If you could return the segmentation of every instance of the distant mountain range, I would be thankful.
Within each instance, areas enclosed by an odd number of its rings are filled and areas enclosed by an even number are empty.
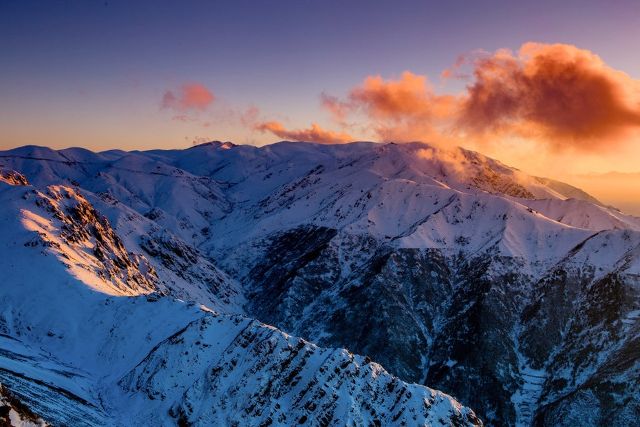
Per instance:
[[[7,417],[25,422],[59,425],[387,425],[634,425],[640,416],[640,219],[605,205],[578,188],[554,180],[531,176],[473,151],[440,148],[421,143],[399,144],[356,143],[337,145],[284,142],[257,148],[213,141],[184,150],[121,151],[93,152],[78,148],[59,150],[30,146],[0,152],[0,401]]]

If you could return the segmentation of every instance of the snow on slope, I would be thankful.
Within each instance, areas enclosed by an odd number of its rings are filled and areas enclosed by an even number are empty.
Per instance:
[[[240,287],[233,279],[219,269],[210,258],[206,257],[197,249],[154,221],[140,214],[109,194],[103,193],[98,196],[87,192],[87,199],[106,217],[127,247],[134,252],[144,254],[157,273],[157,284],[161,292],[186,301],[196,301],[214,309],[232,313],[241,313],[244,301]]]
[[[144,154],[113,151],[103,154],[77,148],[56,151],[48,148],[28,146],[6,152],[0,152],[0,166],[4,163],[11,169],[19,171],[31,178],[30,182],[39,187],[63,184],[69,186],[78,186],[93,193],[109,196],[124,203],[141,214],[147,216],[189,242],[202,240],[207,237],[206,229],[209,223],[228,213],[230,206],[214,182],[207,177],[195,176],[167,164],[156,161]]]
[[[47,248],[59,258],[69,269],[72,275],[83,281],[93,288],[114,295],[137,295],[154,291],[157,274],[144,257],[128,252],[105,218],[100,215],[87,200],[75,191],[66,187],[56,186],[49,186],[45,193],[34,189],[25,191],[23,187],[5,189],[6,208],[18,204],[25,206],[20,210],[23,227],[32,233],[33,237],[26,245],[34,247]],[[6,209],[2,215],[15,214],[15,210]],[[34,205],[37,209],[27,209],[29,205]],[[7,217],[4,222],[10,222]]]
[[[479,423],[469,411],[460,407],[446,395],[417,385],[408,385],[391,376],[378,365],[365,358],[351,354],[345,350],[321,349],[300,339],[291,337],[250,319],[207,316],[193,322],[184,330],[165,341],[119,382],[127,392],[137,392],[132,404],[148,415],[147,421],[156,424],[156,414],[171,413],[179,420],[204,425],[226,425],[237,423],[252,425],[272,424],[277,425],[311,424],[326,425],[434,425],[442,423]],[[182,376],[176,376],[166,361],[179,359],[182,363]]]
[[[529,207],[532,221],[539,223],[548,220],[591,231],[619,228],[640,229],[640,220],[603,206],[579,189],[555,181],[530,176],[477,153],[461,149],[445,150],[421,143],[403,144],[376,144],[363,142],[336,146],[284,142],[265,147],[237,146],[215,142],[187,149],[128,153],[117,151],[95,154],[79,149],[70,149],[57,152],[39,147],[25,147],[0,154],[0,161],[24,174],[38,185],[72,182],[91,192],[110,196],[151,219],[193,245],[221,251],[245,241],[307,223],[397,240],[450,202],[451,198],[470,198],[482,205],[492,205],[497,198],[507,199],[517,210],[519,205]],[[433,244],[429,239],[421,244],[415,238],[412,243],[421,247]],[[443,231],[453,236],[460,231],[452,230]],[[523,255],[534,255],[522,248]]]
[[[182,151],[156,152],[150,155],[195,174],[208,176],[229,187],[225,192],[236,210],[219,222],[218,234],[223,245],[232,246],[238,243],[238,235],[244,240],[307,223],[395,239],[407,236],[410,230],[437,212],[453,198],[473,200],[482,205],[493,205],[498,198],[509,200],[496,213],[523,207],[538,211],[525,213],[536,223],[546,223],[543,228],[559,228],[549,223],[559,223],[592,231],[617,228],[638,228],[639,220],[609,208],[594,205],[590,199],[582,202],[567,200],[566,194],[575,198],[581,191],[567,185],[530,176],[479,154],[465,150],[443,151],[425,144],[385,144],[357,143],[340,146],[328,146],[312,144],[281,143],[261,148],[238,146],[222,150],[219,144],[213,143]],[[446,225],[444,232],[455,236],[457,223]],[[432,245],[432,240],[412,242],[420,247]],[[536,255],[522,247],[522,255]],[[552,204],[554,209],[545,209],[544,203]],[[585,213],[585,207],[594,211]]]
[[[612,208],[600,205],[584,200],[571,198],[564,200],[550,199],[521,201],[521,203],[533,209],[548,218],[574,227],[598,231],[613,229],[628,229],[640,231],[640,218],[626,215]]]
[[[198,251],[167,230],[106,194],[100,196],[84,191],[86,197],[76,188],[53,185],[40,190],[27,185],[26,179],[13,179],[9,182],[21,186],[6,188],[6,207],[13,206],[24,213],[23,225],[35,233],[30,245],[35,247],[50,248],[71,270],[74,275],[82,278],[88,284],[106,292],[103,286],[118,288],[107,290],[114,294],[131,294],[161,292],[186,300],[204,303],[213,308],[240,313],[243,302],[238,285]]]
[[[0,182],[0,235],[2,284],[0,294],[0,382],[35,413],[56,425],[174,425],[187,420],[195,425],[283,425],[325,422],[329,425],[343,425],[346,419],[355,425],[400,423],[416,425],[481,425],[471,410],[464,408],[448,396],[422,386],[409,385],[386,373],[379,365],[343,350],[325,350],[243,316],[217,313],[193,303],[186,303],[157,293],[157,278],[140,255],[130,253],[108,222],[84,197],[69,187],[51,186],[41,192],[17,179],[17,185]],[[177,240],[170,239],[153,243],[173,245]]]
[[[433,260],[444,273],[426,281],[442,288],[448,267],[468,289],[460,286],[435,311],[460,298],[460,307],[481,313],[539,303],[527,294],[554,265],[568,266],[567,258],[580,271],[595,271],[596,280],[618,270],[632,284],[639,264],[629,247],[637,238],[637,232],[624,240],[626,231],[640,230],[639,219],[604,206],[581,190],[559,182],[531,176],[477,153],[461,149],[443,150],[424,144],[376,144],[363,142],[336,146],[284,142],[260,148],[214,142],[183,150],[93,153],[80,149],[55,151],[37,147],[27,147],[0,153],[0,166],[17,170],[41,188],[48,185],[71,187],[107,217],[127,249],[146,258],[157,274],[155,288],[174,297],[203,302],[219,311],[239,313],[246,301],[239,286],[229,276],[242,280],[251,299],[258,291],[247,280],[262,259],[273,260],[270,251],[284,248],[270,245],[285,235],[320,239],[317,250],[333,258],[317,261],[303,250],[289,254],[301,259],[282,260],[282,279],[269,275],[283,288],[284,302],[275,294],[259,304],[285,305],[292,318],[283,322],[306,337],[343,347],[351,341],[328,341],[327,324],[306,325],[317,307],[309,302],[307,311],[295,311],[326,284],[339,296],[356,291],[352,285],[387,267],[385,253],[391,253],[399,268],[430,268]],[[446,337],[438,337],[420,317],[430,301],[412,301],[425,279],[416,276],[416,288],[399,280],[397,288],[379,287],[392,301],[382,301],[376,292],[363,302],[363,309],[398,302],[420,333],[426,335],[428,344],[448,346]],[[498,375],[503,380],[505,366],[521,371],[513,381],[524,380],[530,366],[509,365],[509,345],[501,341],[495,343],[497,371],[487,373],[485,364],[478,368],[479,375]],[[436,260],[441,255],[460,260],[480,259],[490,265],[485,276]],[[478,326],[461,319],[445,318],[442,312],[436,319],[449,335]],[[536,389],[525,405],[526,419],[530,421],[547,391]],[[174,415],[189,417],[201,412],[211,419],[221,415],[204,409],[193,412],[173,401]],[[147,378],[144,384],[125,384],[133,392],[158,393],[158,384]],[[517,398],[530,384],[516,390],[509,381],[487,390],[500,391]],[[442,372],[458,373],[475,371],[476,366],[463,364],[459,361]],[[499,336],[507,334],[500,324],[484,324],[478,329]],[[431,363],[426,343],[414,356],[423,367]],[[512,325],[522,308],[503,314],[505,325]],[[342,308],[329,304],[323,308],[328,320]],[[469,399],[468,387],[458,383],[451,389]],[[182,383],[175,386],[185,395],[198,391]],[[239,396],[248,391],[243,379],[235,385]],[[633,323],[635,310],[630,310],[623,320]],[[165,379],[173,374],[153,370],[153,374]],[[197,286],[209,277],[216,277],[209,286]],[[6,175],[5,181],[20,182],[20,177]],[[413,249],[424,255],[426,267],[421,256],[410,257]],[[472,287],[486,285],[484,279],[491,280],[485,291]],[[408,337],[398,336],[399,350]],[[364,340],[361,348],[377,348]],[[171,353],[169,343],[163,343],[164,352]],[[217,269],[215,264],[224,266],[227,274]],[[383,270],[380,281],[390,279]],[[189,374],[200,379],[201,370]],[[325,238],[330,250],[322,250]],[[497,416],[509,417],[507,409]],[[377,317],[364,311],[361,316]],[[495,405],[485,414],[492,416]]]

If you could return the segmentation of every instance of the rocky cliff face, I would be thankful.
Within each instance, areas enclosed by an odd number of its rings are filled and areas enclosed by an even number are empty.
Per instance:
[[[526,260],[487,253],[470,258],[446,255],[433,249],[394,249],[348,236],[339,236],[332,230],[310,228],[297,230],[274,237],[245,280],[246,286],[257,291],[248,293],[248,310],[260,318],[298,335],[310,337],[322,345],[348,345],[353,351],[369,355],[401,378],[432,385],[454,395],[496,424],[531,423],[553,424],[558,411],[571,411],[577,421],[591,404],[601,409],[595,419],[612,421],[618,413],[637,414],[638,383],[635,375],[640,359],[638,346],[638,275],[627,270],[637,268],[638,234],[629,232],[604,232],[594,238],[603,241],[601,250],[608,250],[609,241],[625,240],[629,243],[614,256],[613,267],[574,261],[578,251],[539,276],[530,273]],[[588,387],[593,395],[587,402],[580,395]],[[340,276],[346,259],[349,264],[349,275]],[[626,425],[630,415],[621,416],[616,425]],[[589,251],[598,252],[592,242]],[[298,246],[309,250],[296,252]]]
[[[151,292],[156,290],[157,274],[146,258],[138,254],[128,252],[119,236],[115,232],[106,217],[100,214],[81,194],[70,188],[58,186],[49,186],[44,193],[36,190],[22,197],[35,198],[35,205],[53,218],[51,225],[38,231],[38,238],[28,244],[55,248],[54,252],[61,258],[85,270],[89,265],[94,264],[93,273],[106,282],[113,283],[124,292]],[[59,231],[51,233],[52,229]]]
[[[514,417],[510,399],[518,388],[517,357],[513,336],[514,323],[518,321],[521,304],[532,279],[516,272],[520,266],[513,262],[508,272],[499,275],[490,273],[491,258],[480,258],[469,261],[445,256],[440,250],[394,249],[382,245],[376,247],[353,245],[359,239],[343,236],[350,244],[341,243],[330,231],[314,229],[288,233],[275,239],[277,248],[270,246],[266,253],[276,253],[284,262],[272,257],[257,258],[266,261],[251,269],[246,283],[259,291],[247,294],[250,302],[248,310],[266,321],[303,336],[309,336],[322,345],[334,345],[347,342],[354,351],[370,355],[397,375],[410,381],[438,384],[480,408],[492,410],[495,422],[505,422]],[[370,258],[351,264],[350,274],[340,278],[341,267],[337,254],[340,249],[343,259],[358,259],[366,248]],[[284,247],[295,249],[294,241],[310,250],[301,254],[283,251]],[[305,243],[310,240],[321,248]],[[507,265],[513,260],[503,260]]]

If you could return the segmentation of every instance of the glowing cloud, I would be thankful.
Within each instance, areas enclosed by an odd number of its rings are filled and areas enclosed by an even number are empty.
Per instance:
[[[371,122],[371,126],[382,141],[407,141],[430,138],[437,132],[434,126],[434,121],[439,121],[451,115],[454,110],[455,97],[436,95],[425,77],[406,71],[396,80],[385,80],[380,76],[368,76],[361,85],[354,88],[349,92],[347,100],[343,101],[335,97],[323,95],[322,100],[323,107],[330,111],[335,117],[345,119],[349,114],[362,113]]]
[[[458,124],[469,130],[480,133],[510,131],[530,136],[541,136],[554,145],[566,144],[585,149],[597,148],[603,140],[618,136],[629,128],[640,126],[640,83],[621,72],[608,67],[599,57],[591,52],[570,45],[558,44],[551,45],[528,43],[522,46],[517,55],[501,50],[490,56],[478,57],[474,62],[474,81],[468,87]]]
[[[431,89],[427,87],[427,80],[425,76],[421,76],[405,71],[399,80],[384,81],[381,76],[371,76],[366,78],[361,86],[353,89],[348,97],[352,103],[361,107],[373,118],[399,120],[409,117],[429,118],[433,115],[432,103],[433,95]]]
[[[274,121],[260,123],[255,125],[255,129],[264,132],[268,132],[272,133],[280,138],[287,140],[333,144],[345,143],[354,140],[351,136],[345,133],[331,131],[322,129],[318,124],[313,123],[309,129],[295,130],[287,130],[280,122]]]
[[[614,142],[632,128],[640,128],[640,82],[608,66],[596,54],[570,45],[525,43],[516,54],[504,49],[491,53],[479,51],[469,55],[459,57],[454,65],[442,73],[442,79],[460,78],[471,80],[465,91],[457,95],[441,95],[434,92],[426,77],[406,71],[397,79],[386,80],[379,76],[369,76],[359,85],[351,89],[344,100],[324,93],[321,98],[322,104],[343,127],[347,119],[359,116],[364,119],[366,128],[373,129],[380,140],[387,141],[428,140],[432,142],[467,144],[471,141],[483,141],[511,136],[522,137],[544,143],[553,148],[571,147],[583,150],[594,150]],[[465,72],[464,67],[471,67],[471,72]]]
[[[164,93],[161,104],[162,109],[170,109],[181,112],[194,111],[204,111],[214,102],[215,98],[212,92],[203,85],[198,83],[190,83],[182,86],[177,90],[168,90]]]

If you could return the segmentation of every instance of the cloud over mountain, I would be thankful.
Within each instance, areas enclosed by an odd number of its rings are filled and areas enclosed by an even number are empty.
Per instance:
[[[532,138],[553,148],[571,147],[583,150],[596,150],[625,134],[629,130],[640,127],[640,82],[604,63],[601,58],[590,51],[565,44],[525,43],[516,53],[504,48],[493,53],[481,52],[461,56],[451,68],[444,71],[442,77],[470,80],[463,92],[458,94],[438,94],[429,83],[427,76],[406,71],[397,79],[384,79],[378,75],[369,76],[349,91],[344,98],[323,94],[321,98],[322,105],[342,125],[350,119],[363,120],[381,140],[409,141],[414,140],[449,141],[453,138],[466,138],[470,136],[480,139],[514,136]]]
[[[346,100],[324,94],[322,98],[322,105],[336,117],[340,117],[344,120],[351,115],[358,114],[364,115],[380,139],[385,141],[394,140],[406,141],[430,138],[437,132],[434,126],[435,122],[449,116],[455,109],[455,97],[447,95],[437,95],[428,81],[427,77],[406,71],[399,78],[386,80],[378,75],[366,77],[361,84],[351,89]]]
[[[310,128],[305,129],[293,130],[286,129],[281,122],[274,121],[269,121],[256,124],[255,129],[262,132],[269,132],[280,138],[288,140],[297,141],[325,143],[343,143],[353,141],[353,137],[346,133],[327,130],[323,129],[316,123],[312,123]]]

